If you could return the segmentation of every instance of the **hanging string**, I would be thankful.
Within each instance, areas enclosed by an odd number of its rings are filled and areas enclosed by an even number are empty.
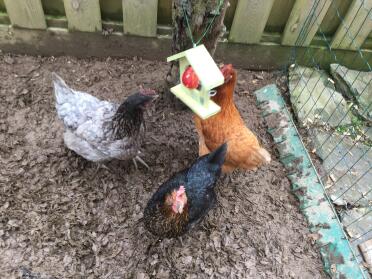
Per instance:
[[[215,19],[219,14],[224,1],[225,0],[219,0],[218,9],[217,7],[218,12],[215,12],[215,13],[212,19],[205,30],[204,31],[199,39],[195,43],[193,36],[189,21],[189,19],[187,15],[185,7],[183,7],[183,9],[184,17],[185,17],[188,30],[189,36],[193,45],[193,47],[195,47],[200,44],[200,43],[210,31]]]

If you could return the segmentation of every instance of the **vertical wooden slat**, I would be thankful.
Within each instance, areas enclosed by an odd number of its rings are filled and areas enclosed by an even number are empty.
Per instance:
[[[123,12],[123,26],[125,34],[130,34],[149,37],[156,36],[157,26],[157,18],[158,0],[122,0]]]
[[[160,25],[171,25],[172,23],[172,0],[160,0],[158,1],[158,5],[157,24]]]
[[[283,32],[291,11],[294,5],[295,1],[296,0],[275,0],[265,27],[265,31],[270,32]]]
[[[235,13],[238,1],[239,0],[229,0],[229,4],[231,5],[227,8],[225,15],[224,22],[225,27],[226,25],[227,30],[231,30],[231,28]]]
[[[260,40],[264,30],[267,21],[270,14],[271,10],[274,0],[239,0],[236,10],[232,25],[229,36],[229,41],[233,42],[246,43],[258,43]]]
[[[334,35],[341,22],[345,17],[348,10],[353,0],[333,0],[333,1],[324,18],[319,28],[326,35]]]
[[[4,0],[0,0],[0,12],[6,12],[5,3],[4,5]]]
[[[39,0],[6,0],[4,1],[8,15],[13,26],[25,28],[36,29],[46,29],[47,27],[42,6],[41,1]]]
[[[334,37],[331,44],[331,48],[346,49],[350,49],[355,50],[362,46],[362,45],[372,30],[372,0],[354,0],[350,7],[350,8],[346,15],[344,20],[338,28]]]
[[[291,46],[298,45],[305,46],[309,46],[318,29],[331,4],[332,4],[332,0],[297,0],[292,10],[284,31],[282,39],[282,44]]]
[[[100,9],[99,0],[64,0],[64,4],[67,20],[68,18],[68,26],[69,30],[74,31],[91,32],[102,31],[102,26]]]
[[[49,16],[50,15],[59,17],[61,16],[65,16],[65,10],[63,0],[41,0],[42,5],[44,10],[44,13]]]

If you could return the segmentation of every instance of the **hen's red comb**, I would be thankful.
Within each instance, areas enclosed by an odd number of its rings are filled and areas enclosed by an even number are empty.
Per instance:
[[[152,89],[148,88],[144,88],[141,84],[140,87],[139,92],[144,95],[156,95],[156,91]]]
[[[224,77],[227,77],[229,74],[230,76],[233,70],[233,68],[232,64],[227,64],[222,66],[221,65],[220,69]]]

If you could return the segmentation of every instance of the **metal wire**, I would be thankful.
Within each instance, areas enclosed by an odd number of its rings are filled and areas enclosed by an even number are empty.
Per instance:
[[[358,240],[362,238],[366,235],[368,235],[371,231],[372,233],[372,229],[364,233],[356,238],[352,240],[352,242],[356,242]],[[368,251],[372,250],[372,248],[370,249],[366,250]]]
[[[299,95],[296,99],[295,102],[297,102],[300,97],[301,97],[302,93],[307,86],[310,80],[309,78],[306,84],[302,90]],[[350,29],[352,24],[350,24],[343,38],[340,43],[345,39],[345,35],[348,34],[349,29]],[[328,48],[331,52],[332,50],[331,46],[326,39],[325,40],[326,44],[327,42]],[[321,79],[320,76],[313,88],[314,89],[315,89]],[[317,24],[320,31],[323,36],[324,39],[325,37],[325,36],[323,32],[321,31],[320,26],[321,25]],[[357,76],[355,79],[352,84],[352,86],[359,76],[359,72]],[[331,94],[331,96],[324,107],[326,107],[328,104],[332,96]],[[335,71],[340,67],[340,63],[338,63],[338,65],[335,70]],[[344,75],[343,78],[346,76],[349,70],[347,70]],[[337,59],[336,55],[334,55],[335,61],[338,62]],[[366,17],[363,22],[363,25],[365,22],[368,17]],[[359,33],[362,27],[362,24],[358,31],[358,33]],[[322,94],[325,88],[324,86],[324,88],[319,96]],[[368,61],[366,61],[366,62],[370,68]],[[314,69],[312,73],[316,72],[315,71]],[[294,91],[296,88],[296,87],[292,90]],[[320,112],[322,113],[324,110],[324,109]],[[354,56],[355,57],[357,54],[354,55]],[[355,19],[354,17],[353,22]],[[303,103],[306,104],[306,103],[307,102]],[[309,111],[308,115],[310,113]],[[330,118],[328,120],[331,118],[331,115]]]
[[[213,24],[216,17],[217,17],[218,13],[215,13],[212,19],[202,34],[200,38],[196,41],[195,42],[189,21],[189,20],[188,16],[186,12],[186,8],[184,7],[183,6],[184,19],[185,17],[187,27],[188,29],[189,37],[193,45],[193,47],[195,47],[200,44],[200,43],[205,37],[209,32]],[[224,2],[224,0],[219,0],[218,5],[218,10],[219,12]]]
[[[317,18],[319,11],[323,10],[327,1],[323,1],[323,7],[319,1],[313,1],[310,13],[307,17],[293,48],[290,60],[291,64],[298,64],[297,61],[305,61],[311,68],[299,68],[297,79],[290,88],[291,92],[296,92],[296,96],[292,94],[291,101],[295,106],[295,112],[302,115],[299,119],[306,121],[311,114],[323,121],[322,125],[328,130],[331,121],[334,131],[326,135],[315,148],[322,150],[331,139],[332,143],[322,159],[323,163],[334,154],[335,158],[327,167],[327,172],[322,178],[317,174],[319,181],[324,186],[322,179],[328,176],[343,163],[342,174],[339,170],[336,179],[332,178],[331,188],[341,183],[345,188],[340,188],[343,192],[336,192],[336,198],[331,199],[328,195],[327,191],[324,187],[326,198],[331,204],[344,197],[352,189],[357,190],[356,196],[348,199],[346,211],[358,206],[367,199],[372,191],[372,183],[362,190],[358,189],[360,184],[365,182],[367,177],[372,171],[372,167],[369,161],[365,166],[363,161],[371,150],[371,141],[364,135],[358,134],[369,123],[365,119],[372,107],[372,100],[360,109],[359,101],[369,95],[368,89],[371,85],[371,79],[355,94],[351,97],[350,104],[348,99],[340,98],[336,99],[336,94],[341,97],[343,92],[337,92],[338,87],[328,86],[324,83],[324,75],[320,74],[316,77],[320,63],[327,56],[338,65],[333,69],[336,73],[342,65],[333,49],[345,44],[354,50],[353,61],[338,76],[344,80],[350,75],[350,69],[354,69],[361,61],[369,71],[372,71],[371,63],[361,49],[360,41],[356,42],[355,38],[361,34],[364,27],[372,18],[372,9],[365,7],[365,1],[361,1],[354,8],[357,16],[347,22],[339,10],[337,1],[332,1],[329,9],[335,9],[335,15],[339,20],[344,32],[336,45],[329,40],[322,29]],[[308,37],[309,31],[317,27],[319,37],[325,44],[327,50],[320,55],[308,55],[312,47],[307,47],[299,57],[298,48],[303,46]],[[343,225],[345,229],[359,222],[372,211],[367,200],[366,205],[368,211],[361,216],[351,220],[349,224]],[[359,144],[366,144],[367,148],[354,157],[348,157],[348,153],[356,149]],[[353,80],[348,82],[347,86],[351,88],[355,87],[361,76],[361,71],[353,75]],[[372,231],[372,225],[368,225],[367,230],[355,239],[348,239],[354,243]],[[352,139],[349,133],[344,132],[334,141],[334,135],[338,130],[338,126],[353,134]],[[359,251],[355,251],[349,243],[355,261],[359,263]],[[363,166],[358,176],[349,178],[349,174]],[[334,110],[325,115],[326,108],[333,103]],[[336,210],[332,207],[337,220],[342,223]],[[348,138],[353,140],[351,144],[343,145]],[[358,109],[352,104],[356,102],[359,105]],[[343,115],[338,116],[341,106]],[[366,270],[364,266],[360,266],[361,270]],[[343,149],[337,149],[341,144]],[[317,90],[317,97],[313,94]],[[326,92],[328,97],[323,97]],[[354,114],[355,118],[349,118]],[[348,237],[344,230],[344,236]],[[338,150],[342,150],[341,154]]]
[[[364,175],[359,176],[357,180],[349,187],[340,195],[337,198],[333,199],[333,202],[335,202],[340,198],[343,196],[364,177],[369,173],[369,170],[362,174]],[[349,171],[351,170],[349,169],[348,171],[337,180],[334,182],[332,186],[336,185],[337,182]],[[364,198],[364,196],[362,193],[362,198],[358,199],[353,205],[355,205],[355,203],[359,201],[363,198]],[[370,191],[369,191],[365,194],[367,195]]]
[[[347,34],[349,35],[349,31],[352,25],[351,23],[348,27],[347,25],[347,29],[345,34]],[[341,24],[345,25],[342,17],[340,16],[338,17],[341,19]],[[307,48],[303,56],[303,57],[306,55],[310,48]],[[327,44],[330,50],[331,50],[331,47],[326,39],[325,40],[325,41]],[[313,24],[317,24],[318,28],[320,28],[320,26],[315,20]],[[320,2],[315,2],[314,3],[312,9],[313,11],[315,3],[319,4],[318,3]],[[321,9],[323,9],[326,2],[325,1]],[[345,37],[345,35],[344,36],[340,43],[342,43]],[[302,91],[296,100],[297,101],[299,97],[300,98]],[[339,16],[339,11],[337,8],[337,13]],[[297,82],[297,84],[293,90],[295,90],[298,84]],[[295,45],[298,46],[297,41],[296,41]],[[359,48],[359,50],[361,55],[362,55],[362,53]],[[335,5],[333,1],[331,5]],[[334,58],[338,59],[336,57],[334,54]],[[322,32],[323,37],[324,37],[324,33]],[[355,18],[354,18],[352,22],[354,22]],[[305,26],[303,29],[307,29]],[[360,28],[358,31],[359,34],[360,30]],[[299,36],[300,37],[301,35],[301,31]],[[315,14],[315,12],[313,13],[312,11],[312,14]],[[306,38],[308,34],[304,37]],[[310,27],[308,30],[310,31]],[[368,67],[369,65],[367,61]],[[338,65],[336,69],[339,67]],[[365,18],[364,22],[366,20]],[[318,79],[317,83],[319,81]],[[306,85],[307,87],[307,82]],[[316,7],[315,8],[316,10]],[[313,71],[314,73],[314,70]]]
[[[341,44],[345,38],[346,33],[350,38],[352,36],[349,32],[350,28],[351,28],[352,24],[348,25],[348,26],[345,24],[343,19],[340,15],[338,8],[336,8],[337,14],[340,19],[341,19],[341,23],[342,25],[347,26],[345,34],[340,43]],[[325,35],[322,31],[321,33],[324,39],[324,40],[327,44],[329,51],[332,52],[332,48],[327,39],[325,39]],[[354,59],[358,54],[363,58],[363,54],[359,47],[357,47],[358,53],[354,55]],[[369,69],[372,70],[371,67],[366,59],[364,59]],[[307,54],[310,48],[307,48],[304,54],[303,53],[303,58]],[[293,89],[294,92],[301,80],[300,78],[296,85]],[[295,102],[301,97],[303,90],[302,90],[299,95],[296,99]],[[317,4],[320,2],[314,2],[313,5],[312,9],[313,11],[317,8],[316,7],[314,8],[315,3]],[[315,20],[313,24],[313,25],[316,24],[320,30],[321,31],[320,26]],[[336,54],[332,53],[335,60],[337,63],[337,59]],[[306,82],[304,88],[307,87],[308,83],[310,79]],[[302,29],[306,30],[306,29],[310,31],[311,28],[307,28],[305,27]],[[295,46],[299,46],[297,42],[298,42],[298,38],[295,44]],[[315,72],[315,68],[310,75],[311,77],[314,72]],[[358,31],[358,33],[359,33],[362,27],[362,24]],[[319,83],[320,77],[314,87]],[[339,65],[336,67],[336,71],[340,65],[340,63],[337,64]],[[368,17],[368,15],[364,20],[363,24],[364,23]],[[304,41],[308,34],[303,38],[303,42]],[[333,1],[331,5],[335,5]],[[312,14],[315,14],[315,12],[312,12]],[[352,22],[353,23],[355,19],[355,17]],[[301,37],[301,31],[299,37]],[[321,7],[324,8],[324,5]],[[345,73],[344,77],[347,74]]]
[[[364,217],[370,213],[372,212],[372,209],[369,210],[365,213],[359,217],[357,218],[347,225],[344,227],[347,228],[351,226],[351,225],[359,221]]]
[[[332,202],[329,196],[321,179],[318,173],[316,172],[315,172],[319,183],[320,183],[323,189],[325,196],[327,200],[330,205],[331,209],[333,212],[335,218],[340,226],[343,227],[343,226],[334,207],[332,206]],[[306,147],[299,132],[292,118],[290,116],[290,120],[299,137],[298,137],[301,142],[302,146]],[[348,245],[354,259],[355,259],[358,263],[356,254],[349,241],[348,240]],[[307,157],[310,162],[313,169],[316,169],[314,164],[308,152],[305,152]],[[343,234],[346,239],[348,239],[348,237],[345,231],[343,231]],[[290,114],[287,108],[283,108],[289,116]],[[361,266],[359,266],[362,271],[363,278],[365,278],[365,275]]]
[[[302,46],[310,31],[316,22],[316,19],[313,23],[310,28],[306,25],[311,23],[313,17],[315,17],[315,12],[319,3],[320,0],[317,3],[315,0],[311,9],[311,16],[306,18],[304,26],[307,26],[302,28],[297,39],[296,38],[295,46]],[[293,91],[295,91],[301,80],[300,78],[296,85],[293,89]],[[310,49],[311,48],[306,48],[305,52],[303,55],[304,58],[306,54],[307,54]],[[304,90],[302,90],[299,95],[296,99],[295,102],[300,98],[303,91]],[[307,87],[308,83],[307,81],[304,87],[304,88]],[[312,76],[312,75],[315,71],[313,70],[310,76]],[[305,30],[307,31],[306,35],[304,35]],[[302,37],[302,41],[300,43],[299,41]],[[310,19],[310,21],[308,24],[307,20]],[[324,3],[322,8],[324,8],[325,3]]]
[[[368,196],[368,193],[369,195],[372,191],[372,187],[367,193],[363,194],[362,194],[361,198],[360,198],[353,203],[352,202],[351,207],[355,206],[358,202],[364,198],[366,197],[364,196]]]

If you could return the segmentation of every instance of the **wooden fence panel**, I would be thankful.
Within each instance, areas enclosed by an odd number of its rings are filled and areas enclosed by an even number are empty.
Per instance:
[[[227,29],[227,30],[231,30],[231,28],[235,13],[237,6],[238,0],[229,0],[230,6],[227,8],[224,20],[224,23]]]
[[[34,29],[45,29],[47,27],[43,10],[42,5],[40,0],[6,0],[4,1],[8,15],[12,24],[13,25],[18,27]]]
[[[67,20],[68,18],[68,29],[72,31],[93,32],[102,31],[102,26],[100,9],[99,0],[64,0],[64,4]]]
[[[344,20],[339,27],[332,41],[331,46],[333,48],[346,49],[350,49],[354,50],[360,48],[372,30],[372,0],[354,0]]]
[[[4,1],[5,0],[0,0],[0,12],[6,12]]]
[[[289,16],[294,4],[295,0],[275,0],[273,5],[265,28],[265,32],[283,32],[283,31],[288,20]]]
[[[157,24],[160,25],[167,25],[171,26],[172,24],[172,0],[160,0],[158,1],[158,5]]]
[[[157,26],[157,18],[158,0],[122,0],[123,12],[123,23],[124,33],[129,34],[150,37],[156,36]]]
[[[65,10],[63,0],[41,0],[42,5],[44,12],[45,15],[50,16],[48,15],[59,17],[65,16]]]
[[[229,36],[229,40],[233,42],[246,43],[256,43],[260,42],[266,23],[270,14],[271,10],[274,0],[264,0],[266,1],[258,0],[239,0],[236,10]]]
[[[319,32],[321,28],[321,30],[323,34],[333,36],[344,18],[353,0],[333,0],[331,5],[326,14],[322,22],[318,31]]]
[[[291,46],[298,45],[305,46],[309,46],[318,29],[332,2],[332,0],[297,0],[293,8],[285,28],[284,33],[282,39],[282,44]]]

